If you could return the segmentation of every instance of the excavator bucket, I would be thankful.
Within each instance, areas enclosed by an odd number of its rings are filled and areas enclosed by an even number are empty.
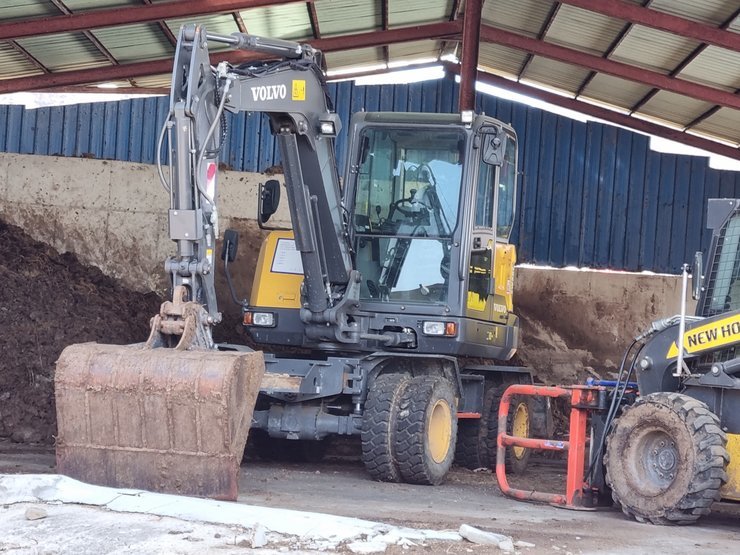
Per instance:
[[[94,484],[234,500],[237,496],[238,472],[252,418],[252,413],[264,371],[262,352],[221,352],[213,350],[186,351],[163,348],[150,349],[139,345],[119,346],[89,343],[69,346],[62,353],[57,363],[55,382],[58,431],[56,452],[58,472]]]

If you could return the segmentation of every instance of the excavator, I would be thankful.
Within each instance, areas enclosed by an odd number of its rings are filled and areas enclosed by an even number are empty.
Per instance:
[[[514,246],[508,242],[515,214],[518,139],[512,127],[483,114],[355,113],[349,126],[346,170],[340,180],[334,142],[342,127],[326,90],[323,55],[309,45],[242,34],[212,35],[201,25],[185,25],[180,31],[174,60],[169,115],[159,138],[158,153],[166,146],[169,164],[159,164],[159,176],[170,195],[169,234],[178,251],[164,263],[172,283],[173,296],[152,320],[151,334],[146,344],[122,346],[89,344],[68,346],[58,361],[56,381],[58,418],[57,459],[60,472],[97,483],[232,498],[236,496],[236,474],[248,434],[298,453],[337,435],[361,436],[363,464],[373,479],[422,484],[441,484],[454,459],[470,467],[493,465],[497,402],[507,384],[532,382],[529,371],[507,364],[519,345],[519,320],[513,312]],[[246,330],[262,352],[240,345],[214,343],[212,330],[221,321],[214,282],[218,230],[217,189],[219,153],[227,134],[226,113],[265,113],[280,150],[285,185],[270,179],[260,188],[258,221],[266,229],[285,189],[293,229],[272,229],[262,244],[249,303],[237,299],[228,265],[237,255],[238,234],[227,229],[220,254],[232,296],[239,304]],[[250,52],[243,64],[211,63],[208,42]],[[531,404],[522,400],[513,412],[512,425],[519,435],[529,434]],[[511,452],[513,467],[526,465],[528,449]]]

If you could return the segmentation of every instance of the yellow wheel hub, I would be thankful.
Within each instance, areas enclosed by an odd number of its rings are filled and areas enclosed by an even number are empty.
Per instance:
[[[449,451],[452,432],[452,413],[449,404],[444,400],[440,399],[434,405],[430,413],[428,425],[429,437],[429,445],[432,458],[436,463],[442,463],[445,459]]]
[[[525,402],[521,402],[517,404],[512,423],[512,435],[516,437],[521,437],[525,438],[529,437],[529,421],[528,408]],[[525,448],[516,446],[512,448],[514,456],[518,459],[521,459],[525,453]]]

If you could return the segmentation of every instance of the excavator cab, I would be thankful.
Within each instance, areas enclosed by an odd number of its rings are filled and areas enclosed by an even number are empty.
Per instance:
[[[508,360],[515,352],[518,340],[518,319],[513,313],[513,266],[516,259],[514,247],[508,241],[515,213],[517,146],[514,130],[491,117],[477,116],[467,123],[457,114],[401,113],[357,113],[349,127],[349,164],[345,174],[342,200],[355,267],[360,277],[358,301],[359,310],[373,312],[368,328],[376,336],[388,331],[407,330],[409,340],[391,347],[418,352],[433,352]],[[276,231],[263,242],[252,292],[248,330],[257,343],[314,346],[318,343],[304,334],[299,314],[303,269],[289,231]],[[352,345],[348,350],[373,351],[379,349],[378,341],[371,340]],[[265,319],[282,323],[273,327],[255,325],[253,315],[272,314]],[[441,326],[447,330],[438,337],[428,331]],[[444,316],[444,321],[433,322],[435,316]]]

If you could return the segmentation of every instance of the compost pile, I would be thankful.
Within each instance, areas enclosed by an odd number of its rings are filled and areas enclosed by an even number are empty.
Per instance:
[[[161,300],[155,293],[143,294],[129,290],[94,267],[84,265],[71,253],[60,254],[51,247],[32,239],[19,228],[0,222],[0,316],[2,323],[0,340],[0,438],[10,437],[13,441],[51,443],[56,432],[56,419],[54,399],[54,365],[63,348],[69,344],[94,341],[103,343],[124,344],[145,341],[148,335],[149,319],[158,311]]]

